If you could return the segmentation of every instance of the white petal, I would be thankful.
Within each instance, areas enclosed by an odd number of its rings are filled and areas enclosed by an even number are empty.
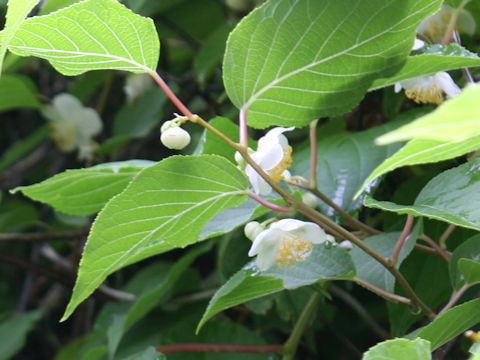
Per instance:
[[[293,234],[298,236],[315,244],[319,244],[323,243],[327,241],[327,235],[323,229],[318,225],[314,223],[309,222],[305,222],[302,227],[292,232]]]
[[[455,83],[448,73],[444,72],[439,72],[435,74],[435,79],[439,87],[446,93],[449,98],[453,97],[457,95],[461,92],[461,90]]]
[[[278,143],[270,142],[265,144],[261,147],[259,147],[257,151],[251,155],[252,159],[264,170],[269,170],[273,168],[279,164],[282,160],[284,156],[284,152],[283,147]]]
[[[394,84],[394,92],[397,93],[401,91],[402,90],[402,86],[401,82],[398,82]]]
[[[417,50],[421,48],[425,45],[425,42],[422,40],[416,38],[414,42],[414,44],[412,48],[412,50]]]
[[[268,183],[256,172],[254,168],[249,165],[245,168],[245,172],[249,180],[249,181],[253,188],[255,193],[264,196],[269,194],[273,190],[272,189]]]
[[[278,221],[271,224],[270,228],[285,232],[290,232],[298,229],[302,227],[306,224],[306,222],[295,219],[287,218]]]
[[[278,237],[278,233],[270,229],[266,229],[261,232],[254,240],[250,249],[247,256],[254,256],[258,254],[263,251],[270,249],[272,247],[274,247]]]
[[[282,127],[275,127],[267,132],[265,135],[258,140],[258,148],[262,147],[264,142],[267,142],[274,141],[278,143],[281,141],[279,139],[284,132],[294,130],[295,127],[290,127],[286,128]],[[284,136],[282,137],[286,140]]]

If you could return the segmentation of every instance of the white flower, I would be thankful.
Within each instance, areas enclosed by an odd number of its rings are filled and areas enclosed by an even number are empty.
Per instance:
[[[412,50],[417,50],[423,47],[424,45],[425,47],[425,42],[423,40],[416,38],[415,37],[413,48],[412,46]]]
[[[452,16],[456,10],[447,5],[443,5],[441,9],[438,12],[422,21],[417,29],[417,33],[421,34],[426,39],[433,43],[441,43],[446,32]],[[466,34],[473,35],[475,31],[476,23],[472,15],[466,10],[462,8],[458,14],[457,25],[457,30]]]
[[[287,169],[291,166],[292,160],[291,156],[292,148],[288,145],[288,141],[282,132],[293,131],[294,127],[285,128],[277,127],[269,131],[258,142],[257,151],[251,154],[252,159],[276,182],[280,181],[285,177],[289,177]],[[256,194],[267,195],[271,192],[271,186],[249,165],[245,168],[245,172]]]
[[[290,266],[295,263],[306,261],[311,253],[313,248],[312,244],[319,244],[329,240],[325,232],[317,224],[293,219],[282,219],[282,220],[272,223],[269,228],[261,232],[254,240],[248,254],[250,256],[257,256],[256,263],[259,270],[263,271],[268,269],[276,263],[280,267],[285,266]]]
[[[94,150],[98,145],[91,139],[102,131],[103,124],[98,114],[93,108],[84,107],[77,98],[69,94],[64,93],[58,95],[53,99],[52,104],[46,107],[42,113],[49,121],[53,128],[52,137],[61,150],[67,152],[78,149],[78,158],[82,160],[90,158]]]
[[[170,149],[180,150],[185,148],[190,142],[191,138],[188,132],[177,125],[176,127],[171,127],[161,133],[161,138],[160,138],[163,145]]]
[[[453,97],[457,95],[461,92],[461,89],[457,86],[448,73],[444,72],[438,72],[434,74],[422,76],[401,81],[395,84],[395,92],[399,92],[403,88],[407,97],[418,103],[429,103],[440,104],[447,98]]]

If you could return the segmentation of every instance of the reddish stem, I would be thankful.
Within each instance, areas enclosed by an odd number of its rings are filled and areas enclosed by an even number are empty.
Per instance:
[[[180,111],[180,112],[190,120],[194,121],[195,117],[191,112],[181,101],[173,92],[165,82],[160,76],[159,74],[153,71],[149,73],[160,87],[166,94],[172,102]]]
[[[429,237],[426,235],[424,234],[418,238],[421,240],[422,240],[427,243],[433,248],[435,249],[436,253],[448,262],[449,262],[449,260],[451,255],[452,254],[447,251],[443,249],[434,241]]]
[[[393,251],[392,259],[392,263],[395,264],[398,262],[398,258],[401,251],[411,231],[413,225],[414,219],[413,215],[408,215],[407,218],[404,228],[397,242]]]
[[[246,115],[247,110],[243,107],[240,111],[239,118],[239,140],[241,145],[246,147],[247,149],[248,145],[248,136],[247,117],[247,113]]]
[[[182,344],[175,344],[156,347],[156,351],[164,354],[182,352],[214,352],[237,353],[276,353],[281,354],[283,350],[283,345],[246,345],[224,344],[216,344],[194,343],[186,343]]]
[[[269,209],[279,212],[290,212],[294,210],[291,208],[275,204],[270,202],[256,194],[252,192],[249,191],[245,193],[250,197]]]

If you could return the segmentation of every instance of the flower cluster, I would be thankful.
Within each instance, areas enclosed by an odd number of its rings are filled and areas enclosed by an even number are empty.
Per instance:
[[[53,99],[52,104],[46,107],[42,113],[49,121],[53,129],[52,137],[60,149],[65,152],[69,152],[78,149],[78,158],[81,160],[90,159],[94,150],[98,145],[91,139],[100,133],[103,127],[102,122],[97,112],[93,108],[84,107],[77,98],[69,94],[64,93],[58,95]]]
[[[326,234],[317,224],[288,218],[280,220],[271,224],[268,229],[263,230],[256,235],[248,254],[250,256],[257,256],[256,263],[259,270],[264,271],[276,264],[280,267],[293,265],[295,263],[306,261],[309,257],[313,248],[313,244],[320,244],[334,239],[331,236]]]

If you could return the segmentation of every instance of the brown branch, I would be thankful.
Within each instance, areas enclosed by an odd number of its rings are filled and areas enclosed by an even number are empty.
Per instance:
[[[8,233],[0,234],[0,241],[9,241],[32,242],[52,241],[57,240],[69,240],[74,239],[81,238],[88,235],[89,229],[83,228],[78,230],[62,232],[46,233]]]
[[[451,253],[446,250],[442,249],[436,242],[426,235],[424,234],[419,237],[420,240],[422,240],[430,245],[433,249],[436,254],[444,259],[448,262],[450,258],[451,254]]]
[[[392,256],[392,263],[395,264],[398,262],[398,259],[401,251],[410,233],[413,226],[414,218],[412,215],[408,215],[407,218],[404,228],[394,248]]]
[[[283,345],[247,345],[225,344],[190,343],[185,343],[181,344],[175,344],[156,347],[156,351],[165,354],[169,353],[188,352],[212,352],[235,353],[276,353],[281,354],[283,350]]]

